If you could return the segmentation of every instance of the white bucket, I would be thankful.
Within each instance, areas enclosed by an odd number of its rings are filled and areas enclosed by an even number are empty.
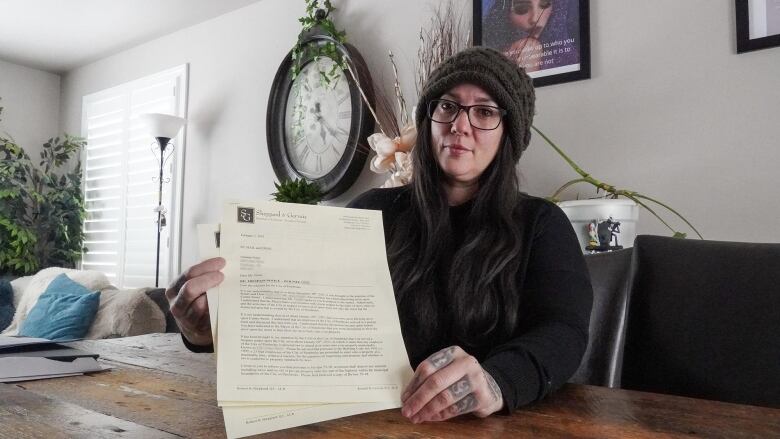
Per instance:
[[[619,199],[594,199],[565,201],[558,203],[571,222],[584,253],[590,253],[585,249],[589,244],[590,239],[588,231],[589,224],[593,222],[600,222],[611,218],[615,221],[620,223],[618,238],[618,244],[624,248],[632,247],[636,234],[636,225],[639,213],[639,207],[633,200],[617,198]]]

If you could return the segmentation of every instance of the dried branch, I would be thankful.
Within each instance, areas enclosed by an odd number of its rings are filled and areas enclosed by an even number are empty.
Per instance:
[[[394,106],[390,99],[381,87],[377,84],[375,84],[375,99],[376,113],[379,124],[385,129],[385,133],[387,136],[392,138],[400,135],[401,128],[398,121]]]
[[[416,94],[420,95],[423,87],[431,73],[439,64],[454,54],[472,45],[472,40],[468,25],[465,21],[461,12],[455,12],[456,8],[453,0],[438,3],[431,18],[429,27],[421,29],[419,36],[420,40],[417,57],[418,64],[415,71],[416,79]]]
[[[409,123],[409,118],[407,110],[406,102],[404,98],[403,93],[401,89],[398,74],[398,70],[396,65],[394,61],[394,56],[392,52],[393,51],[389,51],[389,56],[391,65],[392,65],[394,77],[394,86],[395,94],[398,105],[398,109],[400,113],[401,117],[401,126],[407,126]]]

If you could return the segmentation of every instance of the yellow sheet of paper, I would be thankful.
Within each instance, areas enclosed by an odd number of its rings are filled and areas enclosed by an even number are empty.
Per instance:
[[[321,404],[291,403],[284,405],[277,405],[270,403],[259,405],[249,402],[237,402],[221,401],[226,431],[228,438],[237,438],[279,430],[372,411],[395,408],[397,404],[391,403],[363,403]],[[219,224],[199,224],[198,229],[199,248],[201,259],[208,259],[219,255],[219,249],[215,235],[220,229]],[[218,299],[218,287],[207,291],[215,352],[217,348],[216,344]]]
[[[393,403],[366,403],[348,404],[334,404],[254,407],[223,407],[223,414],[225,422],[227,438],[231,439],[269,432],[364,413],[398,407]]]
[[[234,403],[323,403],[374,402],[400,407],[400,391],[413,374],[403,342],[385,253],[381,213],[374,211],[270,202],[226,203],[221,224],[220,254],[227,260],[218,306],[218,400]]]

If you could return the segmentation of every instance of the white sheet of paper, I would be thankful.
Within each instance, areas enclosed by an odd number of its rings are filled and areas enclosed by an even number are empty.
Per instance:
[[[4,357],[0,359],[0,382],[4,382],[14,380],[21,378],[28,379],[32,379],[37,376],[48,377],[60,375],[102,371],[103,369],[94,357],[85,357],[77,358],[72,361],[63,361],[53,360],[41,357]]]
[[[400,391],[413,374],[403,342],[385,252],[381,213],[375,211],[267,202],[225,204],[221,228],[220,253],[227,261],[218,307],[218,400],[232,402],[311,403],[376,402],[400,408]]]
[[[359,403],[321,404],[291,403],[284,405],[259,405],[248,402],[235,402],[221,401],[227,434],[228,438],[236,438],[289,428],[362,413],[398,407],[395,403]],[[199,250],[201,259],[208,259],[219,255],[219,248],[213,236],[220,231],[220,224],[198,224],[198,231]],[[209,304],[213,339],[215,340],[215,353],[217,348],[216,344],[218,327],[217,318],[219,299],[217,288],[208,291],[207,296]]]

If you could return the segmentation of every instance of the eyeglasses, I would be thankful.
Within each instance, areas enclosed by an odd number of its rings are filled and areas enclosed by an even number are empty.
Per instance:
[[[499,126],[504,115],[506,115],[507,111],[499,107],[487,105],[474,105],[466,106],[450,100],[444,99],[435,99],[428,102],[428,118],[437,123],[453,123],[457,118],[461,110],[466,112],[470,125],[476,129],[485,130],[494,130]]]

